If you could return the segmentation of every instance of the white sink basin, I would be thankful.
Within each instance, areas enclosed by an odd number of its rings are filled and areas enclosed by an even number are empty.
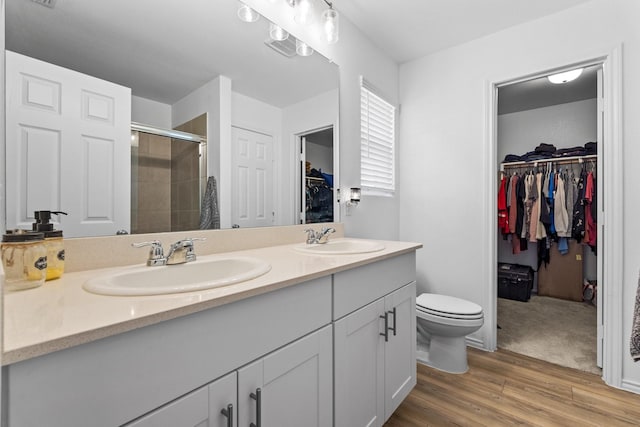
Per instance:
[[[176,265],[150,267],[146,266],[140,266],[124,268],[116,273],[100,276],[90,279],[82,286],[89,292],[106,295],[118,295],[122,296],[167,294],[203,290],[237,283],[255,278],[270,271],[271,265],[259,259],[247,257],[222,257],[208,258],[204,257],[192,262]]]
[[[335,255],[342,254],[354,254],[374,252],[382,250],[386,248],[383,244],[376,242],[364,240],[348,239],[335,239],[323,244],[305,244],[294,246],[294,249],[303,253]]]

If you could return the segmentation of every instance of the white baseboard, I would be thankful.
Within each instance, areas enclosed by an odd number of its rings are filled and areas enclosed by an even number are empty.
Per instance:
[[[624,380],[623,378],[621,386],[623,390],[629,391],[638,394],[640,394],[640,382],[633,381],[629,380]]]
[[[469,346],[483,350],[488,351],[488,349],[485,344],[484,340],[469,336],[467,336],[465,340],[466,341],[466,345]]]

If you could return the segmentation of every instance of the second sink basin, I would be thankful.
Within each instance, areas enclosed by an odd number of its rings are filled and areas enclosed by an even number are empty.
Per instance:
[[[373,241],[353,239],[335,239],[323,244],[306,244],[295,246],[294,249],[301,252],[315,254],[339,255],[340,254],[354,254],[374,252],[383,250],[385,247],[383,244]]]
[[[203,290],[237,283],[255,278],[268,272],[271,268],[270,264],[259,259],[248,257],[203,257],[195,261],[183,264],[157,267],[138,266],[134,267],[126,267],[115,273],[96,277],[88,280],[82,287],[89,292],[106,295],[118,295],[122,296],[167,294]]]

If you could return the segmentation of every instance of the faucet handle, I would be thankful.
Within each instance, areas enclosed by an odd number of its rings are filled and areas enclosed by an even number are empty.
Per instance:
[[[137,248],[149,246],[151,247],[148,258],[147,263],[148,266],[162,265],[166,265],[166,260],[164,256],[163,248],[161,242],[157,240],[150,241],[137,243],[132,243],[132,246]]]
[[[205,241],[207,238],[197,237],[192,238],[186,238],[178,241],[172,245],[172,252],[179,248],[183,248],[186,252],[185,257],[186,262],[196,261],[196,255],[194,251],[194,241]]]

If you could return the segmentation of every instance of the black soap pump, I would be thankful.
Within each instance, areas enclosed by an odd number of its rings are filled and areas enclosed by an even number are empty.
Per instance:
[[[65,252],[63,242],[63,237],[62,230],[54,230],[53,224],[50,224],[51,214],[60,214],[67,215],[67,213],[59,211],[40,210],[34,212],[34,217],[36,221],[32,225],[32,230],[44,233],[45,241],[45,245],[47,249],[47,269],[46,280],[56,279],[62,276],[64,270]]]

